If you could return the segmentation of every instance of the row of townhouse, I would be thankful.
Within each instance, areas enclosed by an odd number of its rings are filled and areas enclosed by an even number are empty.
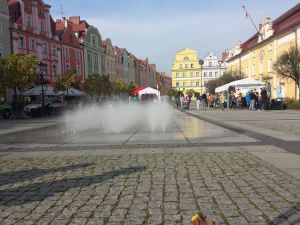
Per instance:
[[[279,74],[274,70],[273,65],[274,63],[281,54],[286,51],[292,46],[299,48],[300,44],[300,3],[272,21],[270,17],[265,17],[263,21],[259,26],[259,31],[243,43],[239,42],[232,48],[226,51],[227,57],[226,61],[228,64],[228,70],[236,70],[250,78],[263,81],[267,83],[269,93],[272,98],[290,97],[295,99],[299,98],[299,88],[296,83],[296,82]]]
[[[45,3],[41,0],[0,0],[0,57],[6,57],[13,53],[14,54],[35,55],[45,66],[44,70],[45,78],[49,83],[54,84],[59,76],[69,71],[76,71],[77,78],[83,85],[85,78],[92,74],[107,75],[112,82],[121,79],[128,84],[132,82],[141,86],[160,87],[171,88],[171,77],[163,73],[157,72],[155,64],[151,64],[146,60],[137,59],[132,53],[128,52],[126,48],[121,48],[113,45],[110,39],[103,40],[99,31],[96,27],[83,20],[78,16],[54,20],[51,16],[50,11],[51,6]]]

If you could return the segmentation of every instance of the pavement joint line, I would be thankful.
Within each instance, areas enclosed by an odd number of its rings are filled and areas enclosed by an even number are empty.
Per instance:
[[[122,144],[122,145],[126,145],[129,140],[141,130],[141,127],[139,128],[125,140]]]
[[[190,140],[188,138],[181,129],[177,122],[174,120],[173,121],[173,122],[176,126],[178,129],[182,134],[185,138],[188,143],[191,144]]]

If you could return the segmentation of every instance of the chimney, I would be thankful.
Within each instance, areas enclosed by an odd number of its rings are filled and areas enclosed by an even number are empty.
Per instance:
[[[222,60],[221,58],[222,62],[225,62],[226,58],[227,60],[228,54],[225,50],[225,52],[222,52]]]
[[[80,22],[80,16],[72,16],[74,17],[70,17],[69,19],[73,24],[78,25]]]

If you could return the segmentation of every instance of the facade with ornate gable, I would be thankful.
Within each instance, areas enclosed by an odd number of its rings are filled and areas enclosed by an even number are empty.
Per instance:
[[[272,98],[283,97],[298,98],[299,89],[293,80],[282,76],[273,70],[273,64],[281,54],[292,46],[300,47],[300,3],[273,21],[269,17],[265,17],[262,23],[259,27],[259,33],[254,34],[253,36],[243,43],[237,43],[235,47],[231,49],[227,52],[227,61],[229,70],[235,70],[240,72],[251,78],[267,82],[269,91]]]
[[[73,23],[67,19],[63,18],[62,20],[57,20],[56,23],[56,33],[59,38],[61,45],[62,57],[61,55],[62,61],[62,74],[64,74],[70,71],[75,71],[77,76],[77,80],[81,82],[79,83],[84,83],[84,64],[83,51],[81,48],[73,31]]]
[[[198,55],[197,51],[188,48],[184,48],[186,49],[181,50],[176,53],[174,62],[172,68],[172,87],[180,91],[186,92],[188,90],[192,89],[197,92],[201,93],[205,90],[202,84],[201,67],[199,63]]]
[[[74,16],[69,18],[69,19],[73,24],[73,31],[74,31],[76,36],[77,36],[78,41],[82,47],[84,52],[85,75],[86,78],[90,75],[96,74],[101,75],[103,74],[103,67],[104,61],[103,57],[101,44],[102,40],[99,30],[95,27],[91,25],[88,24],[85,20],[81,20],[79,16]]]
[[[43,2],[42,0],[8,0],[8,4],[10,13],[12,28],[11,26],[12,53],[25,55],[30,54],[36,56],[40,62],[42,62],[46,65],[44,69],[44,78],[51,83],[55,82],[57,75],[62,73],[61,68],[62,68],[61,55],[61,47],[59,39],[55,32],[55,23],[52,18],[49,11],[51,7]]]

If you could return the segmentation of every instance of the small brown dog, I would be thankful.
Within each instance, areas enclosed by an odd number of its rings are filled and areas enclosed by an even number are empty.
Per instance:
[[[201,213],[198,213],[194,216],[193,216],[191,220],[192,224],[193,225],[214,225],[216,224],[212,221],[207,221],[205,215],[204,217],[203,213],[199,212]]]

